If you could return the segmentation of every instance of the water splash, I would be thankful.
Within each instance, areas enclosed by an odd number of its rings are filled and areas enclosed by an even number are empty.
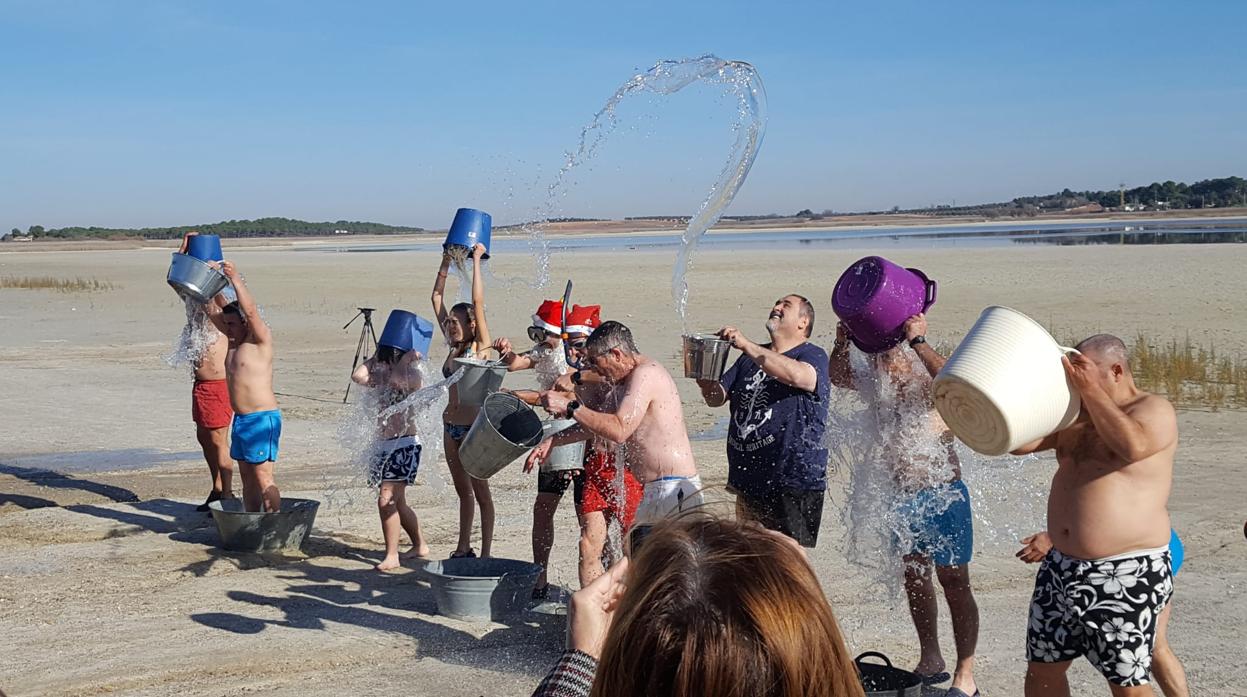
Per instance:
[[[744,183],[762,142],[766,123],[766,95],[760,76],[751,64],[741,61],[728,61],[706,54],[698,58],[662,60],[646,71],[636,74],[622,84],[581,131],[577,147],[565,153],[564,162],[546,189],[544,201],[533,222],[521,225],[536,263],[535,279],[528,284],[535,288],[544,288],[549,282],[549,243],[544,234],[544,227],[558,214],[560,201],[570,186],[569,174],[593,158],[600,147],[619,126],[618,107],[627,98],[644,93],[671,95],[693,84],[723,86],[726,95],[736,106],[731,129],[735,137],[727,159],[718,177],[691,218],[682,236],[682,245],[673,271],[672,291],[677,313],[684,322],[689,292],[685,277],[694,251],[706,230],[716,223]]]
[[[186,297],[182,296],[185,305],[186,321],[177,339],[174,340],[172,351],[163,358],[169,366],[176,368],[186,367],[197,368],[205,353],[220,339],[221,335],[209,318],[201,303]]]
[[[922,381],[895,382],[876,363],[876,358],[854,351],[851,360],[857,398],[836,399],[829,413],[826,441],[831,470],[843,470],[849,479],[846,499],[832,504],[840,510],[847,559],[866,574],[870,587],[894,598],[901,591],[903,556],[919,548],[909,521],[939,515],[960,499],[960,492],[940,485],[953,477],[958,469],[968,488],[974,517],[975,552],[991,548],[1006,548],[1012,553],[1020,536],[1043,529],[1044,487],[1030,476],[1037,473],[1033,457],[986,458],[961,445],[942,442],[932,426],[930,403]],[[926,371],[916,356],[907,352],[899,360],[908,360],[915,375]],[[916,489],[930,489],[930,496],[914,497]],[[939,550],[925,549],[928,555]]]

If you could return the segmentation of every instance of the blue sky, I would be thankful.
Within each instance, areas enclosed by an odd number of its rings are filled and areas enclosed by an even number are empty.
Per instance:
[[[0,227],[176,225],[272,215],[318,220],[352,219],[444,227],[458,206],[484,207],[501,223],[529,218],[579,131],[624,80],[658,60],[710,54],[755,63],[767,88],[769,120],[765,142],[748,181],[728,213],[791,213],[802,208],[848,210],[1001,200],[1024,194],[1247,174],[1247,2],[943,3],[924,2],[842,3],[263,2],[0,1]],[[564,215],[692,214],[718,173],[730,142],[728,109],[715,90],[692,88],[669,98],[642,100],[623,109],[624,123],[559,201]]]

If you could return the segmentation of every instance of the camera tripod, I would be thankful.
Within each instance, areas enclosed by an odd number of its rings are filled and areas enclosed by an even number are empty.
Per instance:
[[[356,315],[343,326],[343,330],[348,329],[350,325],[362,316],[363,322],[352,365],[351,371],[352,375],[362,360],[366,361],[370,356],[370,351],[375,352],[378,342],[371,316],[376,308],[359,307]],[[346,404],[352,384],[349,380],[343,400],[343,404]],[[367,343],[367,339],[371,339],[371,350]]]

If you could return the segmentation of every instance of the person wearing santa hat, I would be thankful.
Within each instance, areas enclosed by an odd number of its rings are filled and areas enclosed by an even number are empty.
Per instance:
[[[563,303],[558,300],[545,300],[533,316],[527,335],[537,344],[527,351],[517,354],[507,338],[500,338],[493,344],[510,372],[530,369],[535,371],[539,390],[510,390],[511,394],[532,405],[539,404],[540,391],[552,389],[560,378],[571,373],[563,344]],[[549,590],[545,572],[554,538],[554,515],[560,500],[570,484],[574,486],[574,494],[578,507],[583,493],[582,471],[541,471],[538,476],[538,494],[534,503],[532,541],[534,560],[543,569],[533,591],[534,599],[545,600]],[[600,306],[575,306],[568,311],[566,332],[569,352],[582,347],[589,334],[600,322]],[[548,458],[550,450],[546,442],[526,462],[524,471],[529,472]],[[582,548],[585,527],[582,523]],[[605,532],[603,524],[602,538],[604,542]]]

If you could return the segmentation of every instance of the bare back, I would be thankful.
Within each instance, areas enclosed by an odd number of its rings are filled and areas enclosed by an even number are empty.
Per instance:
[[[637,479],[644,483],[666,476],[693,476],[697,474],[685,425],[680,397],[674,381],[667,370],[646,356],[617,389],[620,393],[617,415],[624,420],[640,419],[640,423],[626,442],[628,465]]]
[[[273,350],[271,342],[257,342],[253,336],[230,347],[226,356],[225,365],[232,408],[239,414],[244,414],[277,409],[278,405],[273,390]]]
[[[1058,468],[1053,478],[1048,508],[1048,525],[1053,545],[1063,553],[1083,559],[1097,559],[1133,551],[1163,547],[1170,540],[1170,523],[1167,506],[1172,480],[1174,456],[1177,445],[1176,415],[1167,401],[1155,395],[1142,393],[1133,401],[1120,408],[1139,423],[1163,446],[1153,454],[1132,463],[1118,455],[1108,446],[1086,414],[1072,426],[1054,436]]]

